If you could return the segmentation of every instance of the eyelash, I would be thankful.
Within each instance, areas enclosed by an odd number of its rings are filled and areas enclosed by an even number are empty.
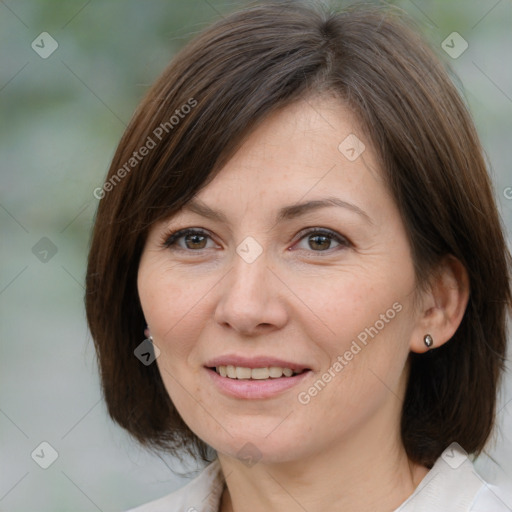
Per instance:
[[[201,253],[204,249],[192,250],[194,249],[185,249],[176,245],[176,241],[189,235],[198,235],[205,236],[212,239],[207,231],[200,229],[185,228],[174,232],[168,232],[163,235],[162,246],[167,249],[192,253]],[[324,236],[331,240],[334,240],[341,245],[337,249],[341,249],[354,246],[347,238],[333,231],[322,228],[309,228],[299,233],[299,242],[309,235],[317,235]],[[322,253],[331,253],[333,249],[326,249],[328,250],[318,251],[311,250],[307,252]]]

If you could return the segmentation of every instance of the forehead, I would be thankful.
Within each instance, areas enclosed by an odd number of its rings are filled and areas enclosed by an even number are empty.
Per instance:
[[[207,205],[228,210],[236,204],[251,205],[261,213],[278,210],[282,219],[293,216],[295,210],[284,206],[327,198],[331,200],[354,204],[371,195],[378,204],[380,195],[389,197],[371,145],[352,112],[336,98],[316,97],[299,101],[269,116],[248,136],[240,148],[208,185],[184,208],[204,215]]]

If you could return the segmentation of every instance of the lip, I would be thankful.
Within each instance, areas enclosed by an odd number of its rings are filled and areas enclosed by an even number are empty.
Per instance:
[[[254,369],[255,368],[261,368],[274,366],[275,367],[289,368],[297,372],[311,369],[306,365],[271,357],[264,356],[248,358],[248,357],[233,355],[224,355],[208,361],[204,366],[207,368],[214,368],[220,366],[225,366],[230,365]]]
[[[229,397],[248,400],[263,399],[271,398],[277,396],[294,387],[312,374],[312,370],[307,366],[302,364],[266,356],[249,358],[241,356],[231,355],[226,355],[208,361],[205,365],[205,370],[217,390]],[[282,377],[274,379],[258,380],[241,379],[241,380],[223,377],[215,371],[215,367],[228,365],[239,366],[253,369],[273,366],[292,369],[296,372],[303,372],[289,377]]]
[[[216,373],[215,369],[204,368],[217,389],[224,394],[234,398],[243,399],[265,399],[274,397],[294,387],[307,378],[312,373],[310,369],[292,377],[282,377],[274,379],[262,380],[241,380],[224,377]]]

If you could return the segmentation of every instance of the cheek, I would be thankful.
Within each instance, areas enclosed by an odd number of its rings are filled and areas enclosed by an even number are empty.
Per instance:
[[[371,403],[378,403],[392,388],[398,395],[398,388],[409,351],[409,341],[414,325],[411,292],[414,288],[414,278],[413,267],[405,262],[399,275],[376,268],[368,267],[366,272],[351,270],[339,275],[337,279],[325,280],[320,287],[311,288],[308,298],[319,318],[309,314],[309,320],[302,324],[310,339],[317,344],[323,363],[319,378],[327,381],[332,392],[322,393],[323,398],[316,402],[328,408],[331,402],[343,404],[355,414],[364,402],[371,410]]]
[[[300,322],[305,322],[310,330],[312,339],[322,338],[334,351],[340,350],[348,343],[359,336],[360,341],[372,339],[372,335],[392,331],[390,326],[399,324],[406,304],[414,283],[413,276],[404,271],[399,278],[377,269],[373,272],[357,270],[350,268],[313,279],[303,276],[299,281],[295,275],[294,291],[303,304],[298,307],[304,310],[304,315],[301,315]]]
[[[155,343],[167,352],[171,352],[174,357],[182,357],[188,352],[201,327],[201,317],[203,316],[202,303],[212,285],[207,279],[191,279],[190,272],[185,276],[170,265],[159,261],[153,261],[148,257],[141,260],[138,276],[138,286],[139,296],[146,321],[149,326]]]

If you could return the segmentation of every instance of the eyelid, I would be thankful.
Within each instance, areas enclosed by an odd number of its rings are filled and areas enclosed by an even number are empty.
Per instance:
[[[191,253],[195,252],[199,253],[206,249],[193,250],[183,249],[175,244],[176,241],[190,234],[196,234],[205,236],[213,241],[211,234],[209,231],[202,228],[197,228],[189,227],[176,230],[165,231],[162,237],[161,246],[168,249],[175,245],[175,250],[180,250]],[[347,237],[327,228],[317,227],[308,227],[300,231],[294,238],[298,238],[294,245],[304,239],[308,234],[315,234],[327,236],[338,243],[342,247],[353,247],[353,244]],[[324,251],[308,251],[306,252],[321,253],[328,253],[332,252],[332,249]]]
[[[312,227],[301,230],[297,235],[298,241],[302,240],[305,236],[309,234],[314,234],[327,235],[342,245],[353,246],[352,242],[345,236],[327,228],[317,227]],[[312,251],[315,252],[323,252],[321,251]]]
[[[210,232],[202,228],[184,228],[182,229],[165,231],[162,237],[161,244],[164,248],[169,248],[173,245],[175,241],[189,234],[197,234],[206,236],[212,239]],[[189,252],[194,252],[194,251],[186,251]],[[178,249],[182,249],[179,246]],[[196,253],[200,251],[195,251]]]

